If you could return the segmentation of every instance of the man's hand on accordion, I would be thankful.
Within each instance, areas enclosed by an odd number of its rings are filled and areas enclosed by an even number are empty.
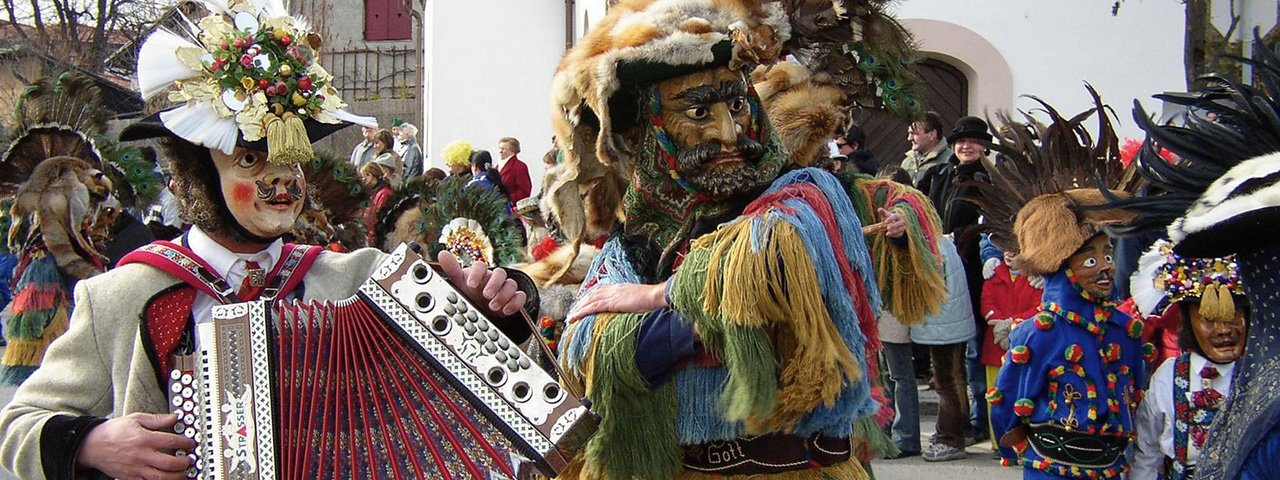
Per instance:
[[[133,413],[124,417],[111,419],[90,430],[78,451],[76,460],[78,466],[97,470],[111,478],[128,479],[184,479],[191,462],[185,455],[179,456],[174,452],[192,450],[195,446],[194,440],[171,432],[178,417],[174,414]]]
[[[483,306],[503,317],[507,317],[516,313],[523,307],[527,297],[526,293],[519,290],[515,281],[509,279],[505,269],[500,268],[490,269],[482,262],[476,262],[464,269],[451,252],[441,251],[437,256],[437,260],[445,274],[454,285],[475,304]]]

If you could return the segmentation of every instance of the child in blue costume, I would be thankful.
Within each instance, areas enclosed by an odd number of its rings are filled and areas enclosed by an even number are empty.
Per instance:
[[[1133,437],[1133,413],[1139,404],[1147,377],[1143,354],[1154,350],[1141,342],[1142,323],[1115,309],[1113,245],[1102,228],[1130,217],[1119,211],[1099,209],[1109,198],[1097,190],[1072,187],[1094,182],[1095,174],[1115,189],[1107,194],[1124,196],[1122,169],[1111,145],[1093,146],[1082,124],[1088,114],[1065,119],[1050,106],[1042,103],[1051,118],[1043,126],[1007,123],[1001,145],[992,145],[1006,160],[993,169],[993,190],[981,206],[994,240],[1018,247],[1017,257],[1024,273],[1045,277],[1041,311],[1013,328],[1008,349],[994,387],[987,391],[992,423],[1004,465],[1021,464],[1026,479],[1057,478],[1102,479],[1120,478],[1127,472],[1125,453]],[[1110,134],[1109,118],[1099,114],[1099,139]],[[1105,111],[1095,92],[1096,112]]]

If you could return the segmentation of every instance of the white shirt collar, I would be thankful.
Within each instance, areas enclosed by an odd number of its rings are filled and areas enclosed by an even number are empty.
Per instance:
[[[246,275],[245,268],[245,261],[256,261],[260,267],[270,272],[282,255],[283,239],[277,239],[265,249],[259,252],[248,254],[241,254],[233,252],[217,242],[196,226],[192,226],[187,236],[187,245],[195,255],[204,260],[220,276],[233,286],[238,286]]]

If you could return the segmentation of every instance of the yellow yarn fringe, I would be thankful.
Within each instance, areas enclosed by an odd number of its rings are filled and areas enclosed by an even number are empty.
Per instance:
[[[862,374],[861,366],[844,343],[825,307],[814,266],[801,237],[791,224],[776,220],[768,213],[757,230],[764,238],[752,239],[752,221],[742,221],[724,227],[693,242],[692,249],[711,249],[705,287],[704,311],[718,315],[728,324],[769,330],[781,368],[776,408],[767,419],[749,419],[747,426],[752,432],[788,431],[806,414],[822,404],[831,406],[848,381],[859,380]]]
[[[941,260],[928,245],[923,244],[927,239],[923,236],[908,236],[907,246],[892,245],[884,234],[871,237],[870,247],[878,283],[885,303],[893,315],[904,325],[913,326],[922,324],[927,316],[937,314],[947,299],[946,285],[941,266]]]
[[[274,164],[288,166],[310,161],[315,156],[303,120],[290,112],[286,112],[281,116],[268,114],[264,120],[267,139],[268,155],[268,161]]]
[[[4,365],[13,366],[39,366],[50,344],[68,330],[68,320],[67,311],[64,306],[59,306],[48,324],[43,331],[40,338],[30,340],[16,339],[10,340],[5,350],[2,361]]]
[[[675,479],[679,480],[832,480],[870,480],[870,476],[857,460],[851,459],[848,461],[826,467],[775,474],[723,476],[683,469]],[[588,477],[583,472],[583,458],[579,456],[574,458],[564,470],[555,478],[559,480],[593,480],[604,477]],[[541,479],[546,477],[536,476]]]

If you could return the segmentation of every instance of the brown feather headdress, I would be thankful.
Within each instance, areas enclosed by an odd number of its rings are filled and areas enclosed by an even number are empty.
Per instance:
[[[1048,118],[1046,124],[1024,111],[1025,122],[1014,121],[1009,115],[997,114],[1000,144],[987,144],[1000,158],[999,162],[984,160],[991,182],[974,182],[981,195],[967,200],[978,204],[985,220],[981,227],[991,234],[991,241],[1004,251],[1017,253],[1023,269],[1033,274],[1042,275],[1057,271],[1065,260],[1105,226],[1129,221],[1133,216],[1119,210],[1102,208],[1109,202],[1098,189],[1099,185],[1120,197],[1128,196],[1138,184],[1131,172],[1125,169],[1119,159],[1118,140],[1111,123],[1109,109],[1091,86],[1086,86],[1095,103],[1094,107],[1068,119],[1040,98],[1028,97],[1040,104]],[[1098,119],[1096,137],[1085,127],[1085,121],[1096,114]]]

